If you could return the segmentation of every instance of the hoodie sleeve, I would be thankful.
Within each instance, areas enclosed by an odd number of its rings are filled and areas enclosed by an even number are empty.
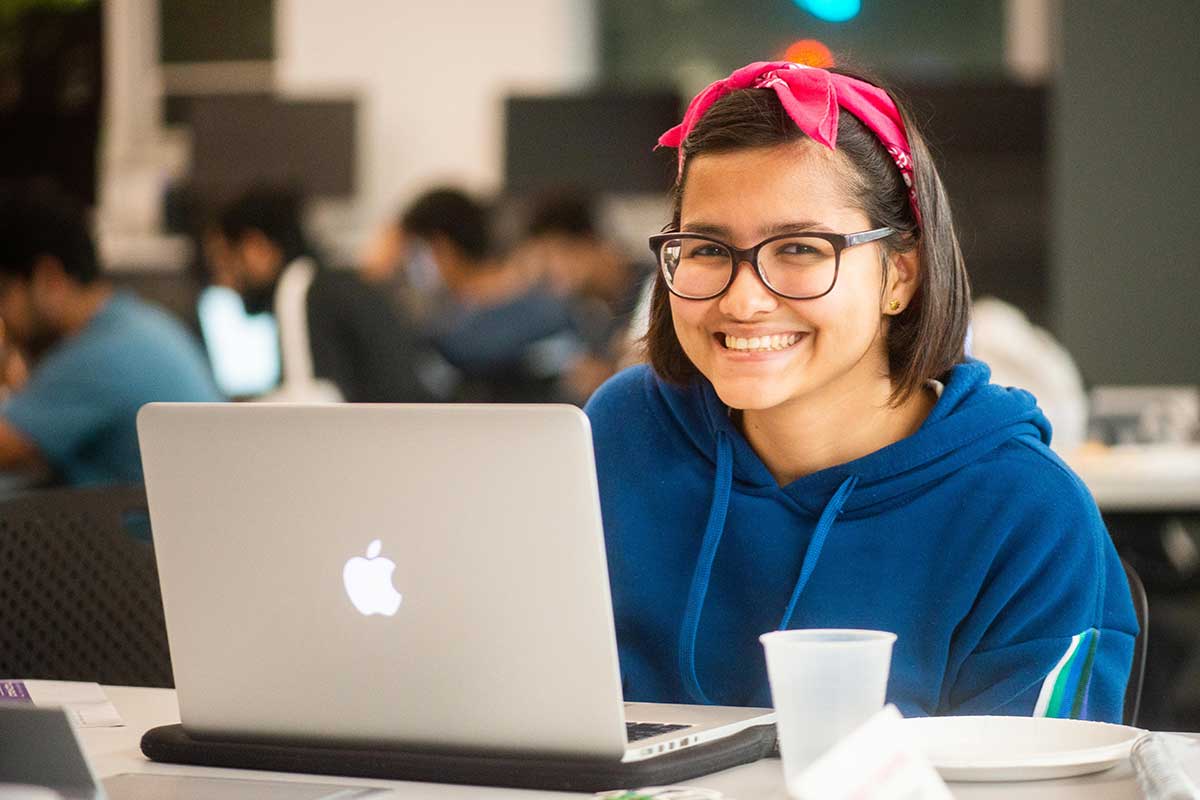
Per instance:
[[[1124,571],[1094,502],[1081,481],[1046,450],[1035,474],[1039,480],[1024,482],[1009,508],[1015,508],[1005,534],[993,554],[971,612],[958,628],[951,646],[950,668],[939,709],[940,714],[991,714],[1065,717],[1120,722],[1138,626]],[[1046,470],[1045,457],[1054,463]]]

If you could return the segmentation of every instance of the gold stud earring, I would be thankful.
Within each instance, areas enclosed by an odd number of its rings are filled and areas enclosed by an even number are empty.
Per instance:
[[[900,310],[901,304],[899,300],[893,299],[889,302],[888,307],[889,311],[894,313]]]

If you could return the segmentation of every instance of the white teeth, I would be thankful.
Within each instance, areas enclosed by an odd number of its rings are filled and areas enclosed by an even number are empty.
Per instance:
[[[776,334],[768,336],[744,338],[725,335],[724,341],[726,348],[741,351],[768,351],[785,349],[795,344],[801,337],[797,334]]]

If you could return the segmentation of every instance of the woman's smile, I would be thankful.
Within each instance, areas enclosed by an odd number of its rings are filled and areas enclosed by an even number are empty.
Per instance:
[[[784,355],[793,350],[807,336],[807,332],[795,331],[749,333],[719,332],[713,335],[714,341],[718,348],[731,358],[756,360],[757,358]]]

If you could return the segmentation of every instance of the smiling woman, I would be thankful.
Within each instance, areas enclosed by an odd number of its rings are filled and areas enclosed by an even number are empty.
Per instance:
[[[680,149],[673,220],[650,244],[659,265],[646,344],[651,364],[621,373],[600,389],[586,408],[592,420],[626,700],[770,705],[759,633],[807,627],[874,628],[898,633],[888,695],[906,715],[963,713],[1060,715],[1118,721],[1137,627],[1124,574],[1088,491],[1049,449],[1050,428],[1030,394],[990,384],[987,366],[963,357],[970,293],[946,195],[919,130],[885,90],[850,75],[773,61],[751,64],[703,91],[659,143]]]

